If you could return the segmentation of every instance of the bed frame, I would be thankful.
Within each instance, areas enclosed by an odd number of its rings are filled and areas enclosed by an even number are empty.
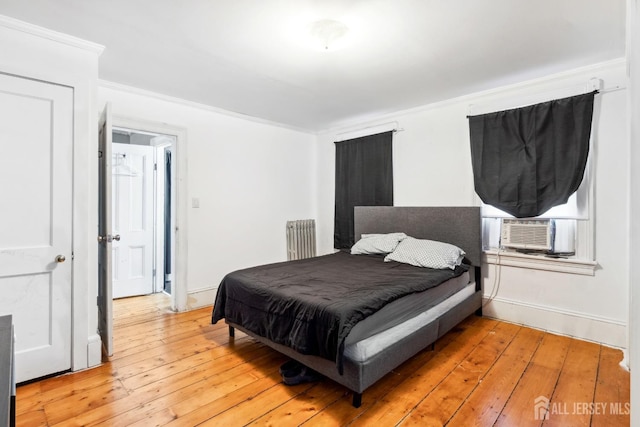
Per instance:
[[[355,237],[359,238],[360,234],[402,232],[416,238],[436,240],[453,244],[463,249],[466,253],[466,261],[473,266],[470,277],[475,283],[475,293],[458,304],[450,310],[410,335],[403,338],[365,362],[355,362],[345,356],[343,376],[338,373],[335,362],[316,356],[304,355],[286,346],[280,345],[246,330],[240,325],[228,322],[230,336],[234,337],[234,328],[240,330],[272,348],[309,367],[353,391],[353,406],[358,408],[361,404],[363,391],[392,370],[425,348],[433,345],[436,341],[468,316],[474,313],[481,315],[482,300],[481,283],[481,220],[479,207],[356,207],[354,214]]]

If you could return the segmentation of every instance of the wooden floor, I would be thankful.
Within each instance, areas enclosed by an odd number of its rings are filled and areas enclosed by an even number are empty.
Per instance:
[[[115,355],[100,367],[20,386],[17,391],[17,426],[61,425],[149,426],[156,425],[186,426],[297,425],[358,426],[433,425],[462,426],[629,426],[629,374],[618,365],[623,356],[619,350],[493,320],[472,316],[436,343],[435,351],[424,350],[365,391],[362,406],[356,409],[351,406],[351,393],[329,380],[289,387],[281,383],[277,368],[287,359],[236,330],[236,339],[229,339],[225,324],[210,325],[211,307],[179,314],[170,313],[163,295],[116,300]],[[547,421],[536,420],[536,403],[544,408],[550,397]]]

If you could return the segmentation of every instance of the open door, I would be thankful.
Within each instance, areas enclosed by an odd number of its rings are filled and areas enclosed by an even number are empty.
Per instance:
[[[99,123],[99,231],[98,239],[99,249],[99,270],[98,307],[99,321],[98,325],[103,347],[103,351],[106,356],[113,356],[113,313],[112,290],[112,252],[111,243],[114,238],[112,234],[112,181],[111,158],[112,140],[111,107],[108,102],[101,115]],[[117,241],[120,236],[115,236]]]
[[[154,159],[155,146],[113,143],[112,164],[112,208],[113,232],[121,237],[120,241],[112,241],[112,259],[113,264],[112,293],[113,298],[118,298],[151,294],[154,290]]]

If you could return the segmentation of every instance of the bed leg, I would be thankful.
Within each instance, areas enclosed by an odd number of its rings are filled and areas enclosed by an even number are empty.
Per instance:
[[[435,342],[431,344],[430,343],[429,350],[431,351],[435,351]]]
[[[353,395],[353,401],[352,403],[353,407],[358,408],[361,406],[362,400],[362,393],[358,393],[354,392]]]
[[[475,290],[477,291],[481,291],[482,289],[482,283],[481,285],[482,276],[481,267],[477,266],[475,267],[474,268],[474,281],[475,279],[476,286]],[[475,311],[475,315],[479,316],[477,317],[482,317],[482,303],[480,307]]]
[[[233,326],[229,326],[229,336],[233,338],[234,336],[235,338],[235,330]]]

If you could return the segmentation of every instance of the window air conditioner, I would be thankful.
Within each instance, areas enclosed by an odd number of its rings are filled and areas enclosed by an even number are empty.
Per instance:
[[[552,252],[554,244],[555,225],[553,220],[545,219],[503,219],[501,230],[501,246],[507,248]]]

